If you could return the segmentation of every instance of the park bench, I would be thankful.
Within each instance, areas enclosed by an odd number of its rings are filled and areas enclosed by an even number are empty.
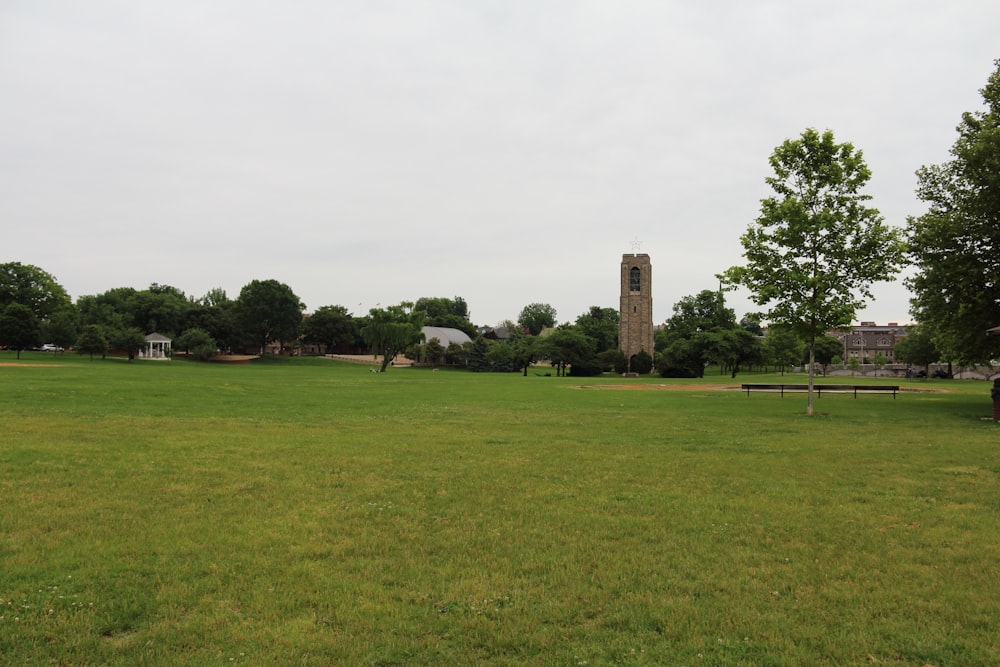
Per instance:
[[[894,400],[899,389],[899,385],[854,385],[832,384],[816,384],[812,387],[819,397],[824,393],[852,393],[856,399],[859,393],[886,393],[891,392]],[[787,392],[808,392],[808,384],[742,384],[742,389],[749,395],[751,391],[770,392],[780,393],[782,397]]]

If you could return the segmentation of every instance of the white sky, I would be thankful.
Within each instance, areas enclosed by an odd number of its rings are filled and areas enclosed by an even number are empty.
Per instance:
[[[34,264],[53,274],[74,298],[125,286],[143,289],[157,281],[198,297],[219,286],[233,299],[251,279],[276,279],[289,285],[311,310],[341,304],[353,313],[421,297],[464,297],[477,325],[515,318],[528,302],[550,303],[561,321],[572,321],[592,305],[618,308],[620,260],[637,238],[653,263],[654,317],[661,323],[681,297],[719,286],[714,274],[742,261],[739,237],[758,215],[773,147],[813,126],[861,149],[874,174],[868,192],[888,223],[899,226],[923,209],[914,196],[916,168],[946,160],[962,112],[981,109],[981,90],[1000,55],[1000,3],[981,0],[840,1],[512,0],[288,1],[0,0],[0,260]],[[876,285],[877,299],[858,319],[908,322],[908,293],[900,283]],[[726,298],[739,317],[755,307],[739,292]]]

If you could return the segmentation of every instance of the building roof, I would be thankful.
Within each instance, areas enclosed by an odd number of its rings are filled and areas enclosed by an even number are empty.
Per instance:
[[[149,334],[144,338],[148,342],[163,342],[168,343],[172,340],[158,333],[154,332]]]
[[[467,342],[471,342],[471,338],[464,332],[458,329],[444,327],[424,326],[421,331],[425,341],[429,341],[433,338],[437,338],[441,345],[446,348],[452,343],[461,345]]]

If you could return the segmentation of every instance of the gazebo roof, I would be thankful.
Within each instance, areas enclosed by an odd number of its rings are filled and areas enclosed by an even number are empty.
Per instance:
[[[170,343],[171,339],[164,336],[158,333],[154,332],[149,334],[144,339],[148,342],[153,342]]]

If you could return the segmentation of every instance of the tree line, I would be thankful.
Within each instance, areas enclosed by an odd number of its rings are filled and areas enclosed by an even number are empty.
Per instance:
[[[53,275],[38,267],[16,263],[0,264],[0,343],[14,350],[30,349],[44,342],[94,356],[114,350],[134,357],[145,345],[145,333],[157,331],[173,339],[173,349],[207,360],[221,350],[260,353],[270,345],[300,353],[372,353],[381,356],[383,372],[400,353],[425,363],[463,366],[474,372],[521,372],[526,375],[534,363],[548,360],[557,375],[568,374],[584,376],[611,371],[625,373],[629,362],[618,348],[619,314],[615,308],[593,306],[570,322],[558,323],[556,309],[548,303],[530,303],[521,310],[516,320],[505,321],[498,327],[477,327],[470,321],[468,303],[461,297],[428,297],[373,310],[359,318],[340,305],[322,306],[309,315],[291,288],[275,280],[254,280],[242,288],[237,299],[230,299],[222,289],[214,289],[196,299],[171,286],[155,284],[143,290],[126,287],[114,288],[101,294],[82,296],[74,304]],[[693,377],[703,375],[708,364],[733,373],[752,365],[782,368],[802,363],[802,342],[781,327],[764,339],[758,322],[745,319],[737,322],[734,312],[725,306],[724,294],[707,290],[676,303],[673,316],[655,334],[655,350],[641,353],[630,370],[645,374],[655,369],[665,377]],[[472,339],[463,346],[420,337],[424,325],[459,329]]]
[[[777,146],[769,160],[775,174],[765,180],[774,193],[761,201],[760,214],[740,238],[745,262],[718,273],[725,290],[744,286],[761,310],[737,321],[719,292],[705,291],[682,299],[656,338],[655,350],[642,352],[635,361],[647,372],[655,367],[663,374],[701,374],[710,362],[734,372],[748,364],[788,365],[796,354],[795,341],[805,343],[810,373],[830,345],[825,332],[848,326],[872,294],[873,282],[893,280],[903,266],[911,265],[916,272],[904,282],[912,292],[911,311],[920,324],[896,351],[918,364],[944,360],[968,365],[994,362],[1000,355],[1000,336],[987,336],[1000,322],[1000,62],[981,92],[985,108],[962,114],[950,161],[917,169],[917,198],[928,207],[924,214],[908,218],[905,229],[888,227],[863,190],[872,176],[860,150],[812,127]],[[539,357],[552,361],[557,371],[584,374],[622,368],[622,355],[617,350],[617,310],[595,306],[572,322],[556,326],[554,307],[530,303],[511,326],[507,345],[492,344],[469,320],[467,304],[460,297],[419,299],[354,317],[342,306],[325,306],[304,318],[304,306],[288,286],[274,280],[252,281],[232,301],[218,288],[196,300],[167,285],[151,285],[149,289],[118,288],[72,302],[51,275],[37,267],[12,262],[0,265],[0,344],[20,351],[42,340],[96,354],[111,347],[134,355],[144,344],[144,332],[173,333],[177,347],[201,356],[239,347],[262,350],[269,345],[314,345],[324,349],[365,345],[389,359],[408,350],[427,358],[429,341],[419,341],[420,325],[446,326],[466,331],[473,340],[462,350],[430,349],[430,357],[459,361],[473,370],[527,369]],[[770,334],[762,339],[758,334],[761,322],[769,323]]]

